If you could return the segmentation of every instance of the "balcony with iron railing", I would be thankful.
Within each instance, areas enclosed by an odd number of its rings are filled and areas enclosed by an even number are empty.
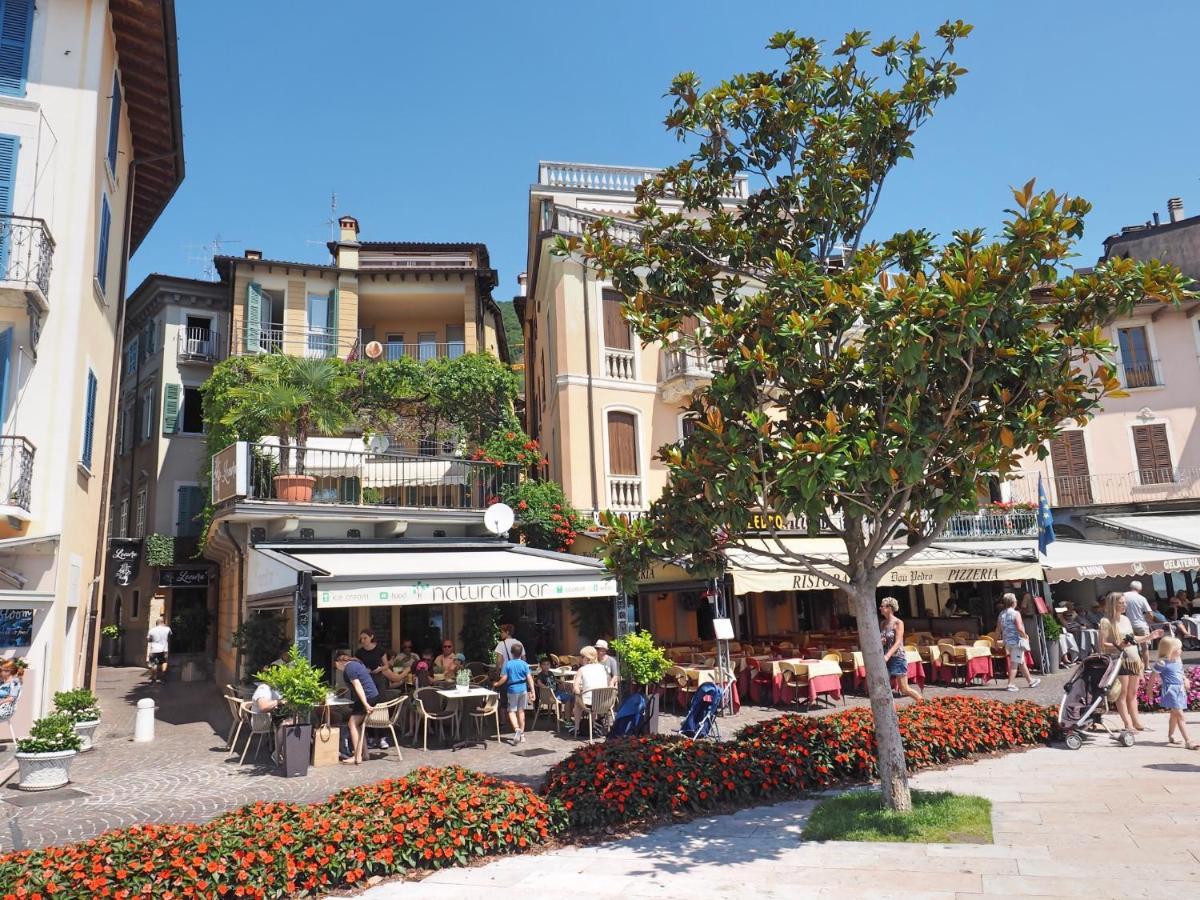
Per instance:
[[[19,295],[22,308],[27,300],[33,302],[43,313],[48,311],[49,286],[55,243],[44,220],[14,215],[0,215],[0,303],[6,295]],[[13,305],[10,299],[7,305]]]
[[[27,520],[31,509],[31,490],[35,450],[34,446],[27,438],[19,436],[0,436],[0,491],[4,492],[0,504],[0,508],[9,519]]]
[[[1022,509],[982,508],[975,512],[956,514],[949,519],[940,539],[944,541],[1010,540],[1024,538],[1036,538],[1038,531],[1036,509]]]
[[[1200,500],[1200,467],[1162,467],[1132,470],[1128,472],[1074,476],[1043,477],[1043,483],[1050,505],[1057,508],[1102,505],[1115,505]],[[1021,472],[1007,482],[1012,499],[1037,503],[1038,472]]]
[[[385,341],[381,342],[383,351],[381,359],[389,361],[404,359],[409,359],[421,362],[431,361],[437,359],[457,359],[466,353],[465,341],[404,343]]]
[[[177,354],[179,362],[210,364],[218,362],[224,357],[225,349],[219,333],[213,329],[198,327],[184,327],[179,329]]]
[[[247,457],[237,463],[246,467],[247,500],[296,503],[283,495],[278,476],[303,475],[312,477],[311,498],[300,503],[452,510],[484,510],[520,480],[520,467],[508,464],[501,465],[451,456],[427,456],[387,452],[376,453],[327,449],[309,446],[303,450],[286,445],[281,449],[277,442],[265,441],[247,444]]]
[[[235,330],[232,345],[233,355],[255,355],[267,353],[276,353],[317,358],[326,357],[347,357],[357,345],[357,340],[348,331],[317,327],[294,327],[272,322],[263,326],[255,333],[250,333],[244,326]]]
[[[1119,377],[1123,388],[1130,389],[1157,387],[1165,385],[1165,381],[1160,361],[1156,359],[1143,359],[1135,361],[1122,360],[1118,368]]]
[[[548,161],[540,161],[539,166],[538,184],[543,186],[559,188],[581,193],[633,193],[639,184],[649,180],[663,170],[651,167],[632,167],[612,165]],[[749,195],[749,176],[741,175],[735,178],[730,200],[746,200]]]

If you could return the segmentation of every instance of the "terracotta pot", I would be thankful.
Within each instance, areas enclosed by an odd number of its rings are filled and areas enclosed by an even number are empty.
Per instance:
[[[306,475],[280,475],[274,477],[275,495],[277,499],[297,503],[306,503],[311,502],[316,478]]]

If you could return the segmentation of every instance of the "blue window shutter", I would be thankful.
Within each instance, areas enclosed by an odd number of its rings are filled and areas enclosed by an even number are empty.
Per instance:
[[[87,375],[83,445],[81,456],[81,461],[85,467],[91,468],[93,452],[96,402],[97,398],[98,382],[94,373],[89,369]]]
[[[19,137],[11,135],[0,135],[0,216],[6,217],[11,215],[12,210],[17,158],[19,147]],[[8,263],[11,240],[11,227],[8,221],[0,222],[0,277],[8,277]]]
[[[107,196],[102,196],[102,205],[99,240],[97,252],[96,278],[102,290],[106,290],[106,282],[108,263],[109,234],[111,225],[111,213]]]
[[[29,49],[33,19],[34,0],[0,0],[0,93],[24,97],[28,68]]]
[[[13,328],[10,326],[0,333],[0,424],[3,423],[7,409],[7,404],[9,383],[10,359],[12,346]]]
[[[112,86],[112,94],[110,106],[110,125],[107,157],[110,171],[116,176],[116,160],[117,156],[121,109],[121,88],[117,72],[114,71]]]

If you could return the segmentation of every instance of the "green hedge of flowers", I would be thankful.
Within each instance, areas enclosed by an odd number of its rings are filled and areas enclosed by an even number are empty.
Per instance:
[[[406,777],[341,791],[319,804],[259,803],[243,807],[200,825],[149,825],[107,832],[97,838],[65,846],[13,853],[0,857],[0,893],[4,898],[199,897],[285,898],[322,895],[331,890],[357,886],[368,878],[465,865],[471,858],[521,851],[546,841],[563,826],[562,814],[531,790],[457,767],[417,769]]]
[[[875,773],[875,752],[870,709],[856,708],[824,716],[787,715],[742,729],[731,743],[692,742],[662,735],[584,746],[549,770],[545,793],[553,801],[562,801],[573,827],[591,828],[638,820],[654,821],[680,814],[789,798],[802,791],[838,783],[869,780]],[[904,707],[899,714],[908,766],[913,771],[978,754],[1046,743],[1055,731],[1056,709],[1025,702],[1004,703],[967,697],[948,697]]]

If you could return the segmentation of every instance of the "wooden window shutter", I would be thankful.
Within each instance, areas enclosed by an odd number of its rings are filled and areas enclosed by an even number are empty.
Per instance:
[[[7,408],[9,384],[10,359],[13,341],[13,328],[10,326],[0,333],[0,422],[4,419]]]
[[[1054,481],[1058,504],[1070,506],[1089,505],[1092,501],[1090,474],[1082,430],[1072,430],[1064,432],[1050,441],[1051,459],[1054,471]]]
[[[163,434],[173,434],[179,431],[182,389],[179,384],[166,384],[165,388],[163,408]]]
[[[0,93],[24,97],[25,91],[34,6],[34,0],[0,0]]]
[[[261,285],[252,281],[247,287],[247,293],[244,312],[245,318],[245,352],[258,352],[261,348],[261,336],[262,324],[261,320],[262,294]]]
[[[639,475],[637,446],[636,419],[633,413],[614,411],[608,413],[607,419],[608,429],[609,459],[610,475]]]
[[[19,145],[19,138],[11,135],[0,135],[0,215],[11,215]],[[11,240],[10,229],[6,229],[0,236],[0,272],[7,272]]]
[[[1153,424],[1133,427],[1134,444],[1140,483],[1145,484],[1169,483],[1175,481],[1165,424]]]
[[[632,339],[630,327],[623,317],[622,312],[624,298],[619,292],[611,290],[605,290],[602,295],[603,313],[603,325],[605,346],[613,349],[632,350]]]

